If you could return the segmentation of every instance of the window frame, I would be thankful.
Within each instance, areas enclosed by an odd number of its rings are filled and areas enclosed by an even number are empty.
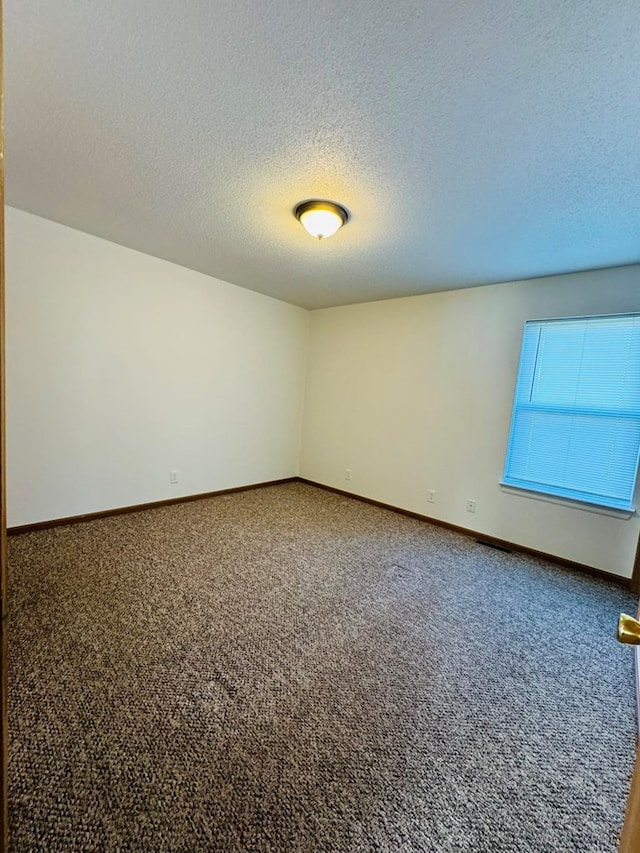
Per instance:
[[[521,390],[522,374],[524,369],[523,362],[527,324],[551,324],[555,322],[567,323],[602,319],[625,318],[637,318],[640,322],[640,311],[577,316],[529,319],[524,321],[521,334],[516,379],[511,407],[510,422],[502,475],[499,484],[506,492],[550,502],[573,506],[599,513],[628,518],[636,513],[635,500],[640,487],[639,469],[640,465],[640,441],[637,455],[633,488],[629,506],[616,506],[612,503],[603,502],[604,496],[593,493],[592,499],[586,491],[579,491],[566,486],[561,488],[543,484],[533,486],[531,481],[527,481],[514,477],[507,479],[507,470],[510,462],[516,428],[516,414],[523,411],[547,413],[571,416],[576,415],[592,415],[604,418],[628,418],[640,423],[640,410],[630,410],[547,404],[531,402],[518,402],[518,395]],[[531,380],[533,386],[536,368],[534,363]]]

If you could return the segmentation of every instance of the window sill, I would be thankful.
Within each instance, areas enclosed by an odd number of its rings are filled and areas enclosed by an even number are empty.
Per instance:
[[[537,492],[527,489],[522,489],[509,485],[498,483],[502,492],[516,496],[554,504],[570,508],[616,518],[623,520],[627,520],[636,515],[636,509],[626,510],[621,510],[573,500]]]

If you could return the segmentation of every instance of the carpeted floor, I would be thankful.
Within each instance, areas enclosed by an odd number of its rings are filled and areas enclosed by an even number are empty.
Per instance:
[[[618,611],[634,609],[634,598],[618,586],[529,558],[486,549],[469,538],[301,484],[289,484],[20,536],[10,540],[10,770],[11,850],[74,853],[113,851],[256,853],[361,853],[365,851],[581,851],[615,851],[634,753],[635,719],[631,652],[613,640]]]

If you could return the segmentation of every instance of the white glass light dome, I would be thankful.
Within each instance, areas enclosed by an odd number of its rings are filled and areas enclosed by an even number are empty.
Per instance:
[[[344,207],[333,202],[318,200],[309,200],[298,205],[295,210],[296,217],[310,235],[320,240],[324,239],[333,235],[348,221],[348,213]]]

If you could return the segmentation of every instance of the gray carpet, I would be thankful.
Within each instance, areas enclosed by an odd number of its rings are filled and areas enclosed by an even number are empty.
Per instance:
[[[621,587],[529,558],[486,549],[469,538],[301,484],[289,484],[20,536],[10,540],[10,772],[11,850],[80,853],[92,851],[205,851],[265,853],[387,851],[615,851],[631,771],[635,726],[631,651],[614,642],[618,610],[634,610],[634,598]]]

